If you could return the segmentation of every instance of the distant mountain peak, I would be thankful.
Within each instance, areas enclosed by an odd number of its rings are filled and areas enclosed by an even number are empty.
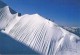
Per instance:
[[[7,6],[7,8],[11,9],[9,11],[13,14],[17,13],[12,9],[9,7],[8,6],[8,5],[1,1],[0,2],[0,8],[3,8]]]

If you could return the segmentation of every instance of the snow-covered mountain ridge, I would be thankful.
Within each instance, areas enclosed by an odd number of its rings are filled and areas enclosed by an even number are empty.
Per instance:
[[[5,33],[9,35],[10,35],[10,37],[22,43],[26,46],[28,46],[34,50],[44,55],[71,55],[71,54],[75,55],[79,55],[80,53],[80,37],[64,29],[55,23],[49,20],[48,20],[41,16],[37,14],[33,14],[31,15],[27,14],[20,16],[18,16],[18,13],[13,14],[11,13],[9,7],[7,6],[3,6],[5,7],[1,7],[0,10],[0,28],[1,32]]]

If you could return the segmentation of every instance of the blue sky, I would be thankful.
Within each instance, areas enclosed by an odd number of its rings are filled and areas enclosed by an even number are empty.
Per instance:
[[[80,27],[80,0],[1,0],[10,6],[11,8],[20,13],[22,13],[22,15],[25,14],[32,14],[37,13],[44,17],[50,19],[55,21],[53,22],[55,22],[60,25],[67,26],[76,26]]]

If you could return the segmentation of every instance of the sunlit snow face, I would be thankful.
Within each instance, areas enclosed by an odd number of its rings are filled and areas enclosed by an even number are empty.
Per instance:
[[[48,55],[49,52],[50,55],[52,54],[56,55],[57,52],[58,54],[58,50],[59,50],[63,51],[63,52],[60,53],[67,53],[65,52],[64,52],[64,48],[64,47],[68,46],[66,47],[70,47],[74,49],[72,46],[77,46],[76,44],[77,44],[75,41],[78,39],[79,41],[79,38],[76,37],[79,37],[67,31],[59,26],[53,22],[49,20],[48,20],[41,16],[37,14],[27,15],[29,14],[24,15],[19,17],[18,14],[16,14],[14,15],[8,12],[7,9],[4,9],[3,12],[3,16],[1,16],[0,17],[2,17],[3,20],[0,20],[3,22],[1,23],[0,24],[4,26],[2,27],[5,27],[5,28],[4,32],[8,34],[9,36],[10,34],[10,37],[24,44],[26,45],[24,46],[28,46],[37,51],[41,53],[44,53],[44,55]],[[70,50],[72,49],[68,49],[67,48],[65,49]],[[62,50],[59,48],[63,48]],[[73,45],[71,46],[69,46],[69,45]],[[75,43],[75,45],[73,44]],[[4,13],[5,12],[7,13]],[[5,16],[6,15],[8,16]],[[0,26],[1,27],[3,26]],[[76,51],[77,53],[77,50]],[[76,47],[75,48],[76,49]]]

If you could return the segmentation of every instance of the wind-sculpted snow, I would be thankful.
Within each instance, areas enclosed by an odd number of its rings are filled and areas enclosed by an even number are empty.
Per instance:
[[[34,50],[44,55],[72,55],[70,54],[75,55],[80,55],[80,37],[79,37],[76,35],[67,31],[56,24],[55,23],[48,20],[43,17],[39,16],[41,15],[35,14],[31,14],[33,15],[26,14],[22,16],[18,16],[18,14],[11,14],[9,10],[8,6],[5,7],[1,9],[0,10],[0,27],[1,31],[9,35],[10,35],[10,37],[22,43],[27,46],[28,46]]]
[[[0,9],[0,29],[4,29],[6,26],[10,26],[9,25],[13,20],[16,16],[18,14],[13,14],[13,15],[10,13],[9,8],[8,6],[5,7]]]

